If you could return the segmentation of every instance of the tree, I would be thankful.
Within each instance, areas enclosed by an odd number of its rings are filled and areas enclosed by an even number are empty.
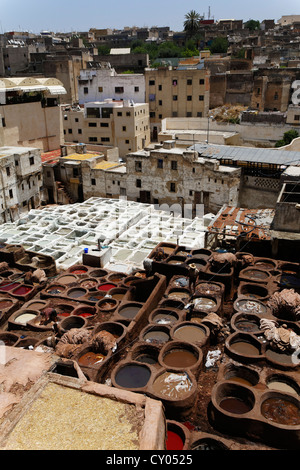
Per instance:
[[[251,30],[249,31],[259,30],[260,28],[260,21],[251,19],[247,21],[244,26],[246,27],[244,28]]]
[[[299,135],[298,131],[294,130],[290,130],[286,132],[285,132],[283,136],[283,139],[278,140],[275,144],[275,147],[280,147],[285,146],[291,143],[295,138],[299,137]]]
[[[212,54],[215,53],[226,53],[229,45],[228,41],[226,37],[218,37],[214,39],[209,47]]]
[[[184,26],[184,30],[187,34],[191,36],[195,34],[196,34],[199,29],[200,21],[202,17],[194,10],[189,11],[185,16]]]

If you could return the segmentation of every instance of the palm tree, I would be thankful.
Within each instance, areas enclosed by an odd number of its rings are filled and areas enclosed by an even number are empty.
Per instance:
[[[202,17],[194,10],[192,10],[186,14],[185,17],[184,25],[184,29],[188,34],[192,36],[193,35],[198,31],[199,27],[199,23]]]

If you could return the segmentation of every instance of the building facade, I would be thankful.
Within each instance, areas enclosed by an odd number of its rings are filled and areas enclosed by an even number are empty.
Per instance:
[[[209,71],[202,68],[192,67],[180,67],[176,68],[170,67],[164,67],[156,69],[145,69],[146,91],[146,100],[149,104],[150,121],[152,141],[157,141],[157,136],[161,129],[161,120],[168,117],[206,117],[209,109],[209,95],[210,83],[209,79],[210,75]]]
[[[40,190],[42,186],[42,168],[40,150],[33,148],[7,147],[0,147],[0,219],[2,223],[11,222],[18,219],[22,213],[26,213],[31,209],[38,207],[40,204]]]
[[[125,157],[128,152],[139,150],[150,144],[149,108],[148,104],[144,103],[135,104],[128,101],[120,101],[106,100],[102,102],[89,102],[84,105],[84,109],[76,108],[64,108],[63,113],[63,119],[65,139],[66,142],[100,144],[107,146],[118,147],[120,157]]]

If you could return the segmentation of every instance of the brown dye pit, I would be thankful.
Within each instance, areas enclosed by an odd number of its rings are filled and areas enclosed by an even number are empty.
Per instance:
[[[178,319],[178,318],[175,314],[169,313],[158,313],[153,317],[153,321],[154,323],[163,324],[175,324]]]
[[[12,303],[12,301],[8,300],[4,300],[0,301],[0,309],[5,309],[11,307]]]
[[[220,403],[220,407],[224,410],[231,413],[238,414],[243,414],[248,412],[251,411],[252,407],[250,404],[239,398],[235,397],[228,397],[223,399]]]
[[[237,307],[240,311],[248,313],[265,314],[267,310],[265,306],[262,304],[254,300],[250,300],[242,299],[244,300],[239,300],[235,303]]]
[[[97,281],[86,279],[88,280],[84,280],[80,285],[84,288],[90,290],[90,289],[94,289],[98,284],[98,282]]]
[[[216,307],[216,302],[212,299],[204,297],[197,297],[199,298],[195,298],[193,302],[195,306],[196,309],[203,310],[210,310]]]
[[[233,351],[238,353],[242,355],[249,356],[255,355],[256,356],[260,354],[260,352],[258,348],[249,342],[245,341],[239,341],[235,342],[232,342],[230,346]]]
[[[252,386],[251,382],[247,380],[244,378],[236,376],[233,376],[229,378],[230,381],[234,381],[236,383],[243,385]]]
[[[146,341],[152,343],[164,343],[168,341],[169,340],[169,336],[166,332],[158,330],[151,330],[145,334],[143,338]]]
[[[206,335],[206,334],[204,329],[197,325],[185,325],[175,330],[174,334],[174,338],[179,339],[177,340],[185,341],[193,343],[196,342],[201,342],[205,339]]]
[[[178,367],[184,369],[184,368],[188,368],[196,364],[197,360],[197,357],[190,351],[181,348],[177,349],[174,349],[166,353],[163,359],[164,364],[169,367]]]
[[[182,291],[178,290],[179,291],[174,291],[169,293],[168,296],[169,298],[177,300],[181,300],[184,299],[189,298],[190,293],[186,291]]]
[[[133,319],[141,308],[142,307],[136,306],[128,306],[119,311],[119,314],[123,317],[129,319]]]
[[[81,297],[86,294],[86,291],[83,289],[73,289],[75,290],[71,290],[68,294],[69,297],[72,298],[76,299],[77,298]]]
[[[245,274],[246,276],[252,279],[262,280],[266,280],[268,278],[268,274],[263,271],[258,270],[254,269],[250,269],[245,272]]]
[[[80,357],[78,361],[80,365],[84,366],[88,366],[100,364],[104,360],[106,356],[102,354],[98,353],[95,353],[91,351],[84,354]]]
[[[173,399],[178,400],[186,398],[190,393],[193,385],[191,380],[186,372],[179,372],[177,373],[168,371],[163,373],[156,378],[153,383],[153,388],[154,392],[167,399]]]
[[[279,424],[286,425],[296,426],[300,425],[300,410],[299,406],[284,398],[274,397],[275,398],[270,398],[264,401],[261,408],[262,415],[267,419],[271,421],[275,422]]]
[[[285,365],[293,365],[293,359],[292,355],[281,353],[274,351],[270,349],[267,349],[266,352],[266,356],[269,360]]]
[[[255,321],[245,320],[247,319],[241,319],[235,323],[236,328],[243,332],[254,332],[258,330],[259,326]]]

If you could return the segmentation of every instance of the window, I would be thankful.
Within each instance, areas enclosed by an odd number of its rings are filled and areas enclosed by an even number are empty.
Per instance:
[[[122,112],[117,112],[117,116],[122,117]]]
[[[187,79],[187,85],[192,85],[192,79]]]
[[[155,80],[149,80],[149,86],[154,86],[155,84]]]
[[[6,167],[6,172],[7,176],[10,176],[10,167]]]
[[[122,196],[126,196],[126,188],[124,188],[120,187],[120,195]]]
[[[178,80],[177,79],[173,79],[172,82],[173,86],[177,86],[178,82]]]
[[[110,142],[110,138],[108,137],[101,137],[101,142]]]
[[[11,189],[9,189],[9,196],[12,200],[13,196],[13,190]]]
[[[129,144],[130,143],[128,139],[126,139],[125,142],[127,144]]]
[[[65,122],[66,121],[68,120],[68,116],[66,114],[64,117]]]
[[[204,85],[205,81],[204,79],[199,79],[199,83],[200,85]]]
[[[159,100],[159,106],[162,106],[162,100]]]
[[[177,170],[177,161],[175,160],[176,161],[171,161],[171,169],[173,170]]]
[[[192,101],[192,96],[190,95],[188,96],[187,97],[187,101]]]
[[[100,127],[103,127],[108,128],[109,127],[109,123],[101,122],[100,125]]]
[[[278,92],[275,92],[274,96],[274,100],[278,100]]]
[[[204,101],[204,95],[199,95],[199,101]]]
[[[193,194],[193,190],[190,190],[189,192],[189,196],[192,196]]]
[[[30,156],[29,159],[30,165],[34,165],[34,156]]]
[[[158,168],[162,169],[163,167],[163,160],[162,159],[158,159],[157,162],[157,168]]]
[[[96,185],[96,181],[93,177],[91,180],[91,185]]]
[[[126,132],[126,126],[122,126],[122,131],[125,132]]]
[[[172,112],[172,117],[177,117],[178,115],[178,113],[176,112]]]
[[[131,116],[131,112],[129,110],[127,113],[126,111],[126,116],[130,117]]]
[[[300,115],[295,115],[294,118],[295,121],[300,121]]]
[[[172,182],[170,184],[170,192],[176,192],[176,183]]]
[[[18,166],[19,165],[19,161],[17,160],[15,160],[15,166]]]
[[[173,95],[173,101],[177,101],[178,100],[178,96],[177,95]]]
[[[102,87],[98,87],[98,92],[101,93],[103,92],[103,87],[101,86]]]
[[[197,117],[202,117],[202,112],[197,112]]]
[[[75,122],[79,122],[79,119],[77,118],[75,118]]]
[[[79,171],[78,168],[73,168],[73,177],[77,177],[79,175]]]
[[[88,87],[84,87],[84,94],[88,94]]]
[[[97,127],[97,123],[91,122],[89,122],[88,125],[90,127]]]
[[[2,127],[6,127],[6,125],[5,118],[2,118]]]
[[[68,129],[68,133],[71,134],[72,134],[72,129]]]
[[[162,86],[161,83],[158,87],[159,91],[162,91]]]
[[[115,93],[120,94],[124,93],[124,87],[115,87]]]
[[[134,92],[139,92],[139,87],[137,86],[134,87]]]
[[[257,94],[260,94],[260,88],[258,86],[257,90]]]
[[[192,117],[192,112],[187,112],[186,115],[186,117]]]
[[[89,137],[89,142],[97,142],[97,137]]]
[[[136,161],[135,164],[135,171],[137,172],[141,172],[142,170],[142,162],[138,161]]]
[[[141,181],[142,180],[138,179],[136,181],[136,187],[141,188]]]
[[[162,119],[162,114],[159,114],[159,119]]]
[[[78,134],[82,134],[82,129],[78,129]]]
[[[151,118],[155,118],[156,115],[155,112],[151,112],[149,113],[150,117]]]

